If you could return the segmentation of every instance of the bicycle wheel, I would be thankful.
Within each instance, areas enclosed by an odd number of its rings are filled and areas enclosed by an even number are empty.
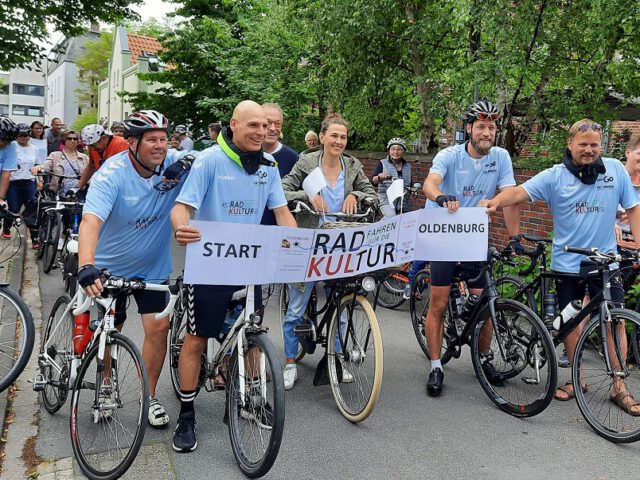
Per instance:
[[[552,401],[557,382],[557,364],[553,342],[545,326],[533,311],[524,305],[511,299],[498,298],[495,303],[495,329],[487,305],[481,311],[472,332],[471,347],[474,370],[482,388],[497,407],[515,417],[530,417],[541,413]]]
[[[31,355],[35,339],[35,329],[32,314],[20,296],[7,286],[0,286],[0,392],[4,391],[10,384],[14,382],[24,369]]]
[[[62,215],[58,212],[50,212],[47,216],[46,238],[45,243],[41,246],[44,250],[43,255],[43,269],[45,273],[49,273],[52,269],[58,255],[58,246],[62,225]]]
[[[628,349],[625,329],[627,322],[638,331],[640,324],[640,315],[630,310],[622,309],[611,309],[611,321],[602,326],[599,316],[595,316],[583,331],[577,343],[572,372],[573,385],[586,385],[586,392],[579,388],[575,389],[577,403],[587,423],[602,437],[614,443],[628,443],[640,440],[640,416],[634,416],[617,405],[611,399],[611,391],[615,383],[622,382],[633,397],[640,398],[640,373],[637,368],[629,368],[627,364],[621,367],[615,352],[618,348],[624,359]],[[615,373],[612,373],[607,369],[602,338],[607,338],[610,362]]]
[[[393,309],[398,307],[403,304],[405,300],[403,296],[405,288],[408,283],[408,276],[407,272],[397,269],[396,269],[389,272],[388,274],[381,283],[378,295],[378,304],[389,309]]]
[[[634,362],[636,366],[640,367],[640,329],[633,325],[630,332],[629,337],[632,346],[630,354],[633,353]],[[637,301],[635,309],[636,313],[640,313],[640,302]]]
[[[44,354],[46,346],[46,351],[51,360],[43,361],[42,356],[38,366],[46,384],[42,392],[42,399],[45,409],[52,414],[57,412],[65,403],[68,395],[71,362],[74,357],[73,344],[73,333],[74,319],[70,309],[65,316],[65,311],[72,301],[67,295],[62,295],[56,301],[49,316],[44,332],[40,351],[40,355]]]
[[[534,296],[531,291],[527,291],[517,296],[516,297],[516,292],[527,284],[525,280],[515,275],[505,275],[496,279],[496,287],[501,298],[507,298],[515,300],[525,305],[535,312],[537,311],[537,305]]]
[[[284,384],[279,360],[273,345],[265,333],[247,333],[244,347],[244,377],[240,372],[240,365],[237,344],[231,359],[227,381],[226,404],[229,434],[233,453],[242,472],[250,478],[256,478],[265,475],[271,468],[277,457],[282,439],[285,417],[285,407]],[[244,395],[241,391],[241,384],[244,390]]]
[[[368,301],[360,296],[351,294],[341,298],[340,303],[330,323],[327,344],[327,364],[331,388],[336,403],[342,415],[353,423],[361,422],[370,415],[378,399],[382,383],[383,369],[383,347],[381,334],[376,315]],[[343,381],[346,371],[354,378],[349,382]]]
[[[288,284],[282,284],[280,291],[279,305],[281,332],[283,332],[284,320],[288,307]],[[300,341],[297,353],[295,357],[295,361],[296,363],[302,360],[306,356],[307,352],[305,347],[304,342]],[[306,313],[302,321],[309,321]],[[283,338],[283,345],[284,343],[284,336]],[[306,308],[309,309],[309,306]]]
[[[110,480],[122,476],[133,462],[141,446],[146,428],[149,405],[149,389],[146,369],[140,352],[130,339],[117,332],[109,333],[104,360],[98,362],[99,341],[94,344],[80,366],[72,394],[70,430],[74,455],[84,474],[92,480]]]
[[[421,349],[427,358],[431,359],[425,335],[425,323],[430,301],[430,274],[428,270],[422,270],[416,276],[413,281],[410,299],[410,311],[412,324],[415,336]],[[440,358],[443,365],[449,362],[452,356],[452,350],[449,346],[449,342],[445,333],[455,327],[452,322],[450,313],[448,307],[444,314],[444,332],[443,341]]]

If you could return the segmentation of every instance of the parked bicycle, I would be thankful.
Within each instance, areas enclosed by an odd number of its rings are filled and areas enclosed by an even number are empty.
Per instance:
[[[35,338],[34,324],[31,312],[17,292],[12,289],[8,283],[0,282],[0,392],[6,390],[18,377],[24,369],[31,355]],[[21,244],[21,236],[19,231],[20,217],[8,211],[6,207],[0,207],[0,223],[7,217],[13,220],[16,234],[13,241],[18,241],[18,249],[12,247],[13,252],[9,254],[3,248],[1,252],[3,264],[0,268],[5,269],[4,274],[9,274],[12,269],[21,269],[22,265],[12,265],[11,260],[16,254]]]
[[[492,247],[486,263],[477,277],[472,279],[464,270],[457,273],[452,282],[448,306],[444,316],[444,336],[440,357],[443,365],[453,358],[460,358],[464,344],[471,346],[471,356],[476,375],[484,391],[498,408],[516,417],[529,417],[541,413],[553,399],[557,381],[557,365],[553,343],[545,326],[535,313],[527,306],[514,300],[500,297],[497,284],[492,275],[494,264],[505,259]],[[414,279],[410,299],[411,320],[418,343],[427,357],[431,358],[424,331],[424,327],[429,304],[429,270],[422,270]],[[478,281],[483,275],[486,286],[480,297],[469,293],[466,283]]]
[[[262,312],[255,312],[254,286],[248,286],[234,294],[227,317],[226,327],[218,340],[220,345],[216,352],[214,338],[208,340],[206,352],[203,356],[197,391],[226,390],[226,402],[224,423],[228,426],[232,450],[240,469],[250,478],[261,477],[269,471],[277,458],[284,430],[285,409],[284,385],[277,353],[267,334],[268,330],[262,323]],[[178,367],[180,354],[187,328],[185,317],[187,292],[179,278],[178,300],[171,319],[169,344],[170,372],[174,391],[179,397],[180,387]]]
[[[33,381],[33,390],[41,392],[43,405],[48,412],[55,413],[63,406],[71,392],[70,431],[74,455],[84,474],[91,479],[108,480],[118,478],[124,474],[136,458],[144,437],[149,406],[149,390],[146,368],[141,354],[134,342],[115,328],[115,302],[117,296],[124,293],[128,295],[135,290],[149,290],[170,292],[170,300],[164,311],[155,316],[159,319],[171,315],[178,296],[178,285],[154,284],[138,280],[113,277],[104,269],[102,275],[104,290],[101,298],[88,298],[82,289],[78,289],[73,299],[65,294],[56,300],[44,330],[38,359],[39,373]],[[93,304],[97,307],[96,319],[91,322],[89,310]]]

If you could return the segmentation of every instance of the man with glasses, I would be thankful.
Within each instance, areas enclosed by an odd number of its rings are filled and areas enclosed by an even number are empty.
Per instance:
[[[450,213],[454,213],[461,207],[477,207],[480,200],[492,198],[497,190],[510,190],[516,185],[510,156],[506,150],[493,146],[497,130],[497,122],[500,116],[498,108],[485,98],[468,107],[465,118],[469,140],[465,143],[449,147],[437,153],[423,188],[424,193],[428,200],[426,208],[446,208]],[[432,261],[430,267],[431,274],[430,303],[425,324],[425,335],[431,358],[431,369],[427,384],[427,394],[434,397],[440,395],[444,378],[440,355],[443,338],[443,317],[448,303],[451,283],[455,273],[464,270],[470,278],[477,277],[482,264],[475,263],[461,264],[454,262],[440,262]],[[504,210],[505,223],[510,234],[515,235],[519,233],[519,207],[515,205]],[[483,358],[483,366],[488,378],[498,381],[497,374],[489,360],[490,356],[486,354]],[[479,295],[485,286],[484,281],[480,280],[476,282],[468,282],[471,293]],[[417,269],[421,262],[413,262]]]
[[[559,311],[563,310],[571,301],[582,300],[587,286],[592,296],[603,288],[601,282],[587,282],[579,276],[584,256],[563,251],[565,246],[596,248],[604,252],[616,251],[616,240],[613,227],[619,205],[625,208],[634,237],[640,239],[640,200],[635,192],[629,176],[621,162],[615,159],[601,157],[601,125],[589,119],[582,119],[571,126],[562,162],[538,174],[520,186],[501,193],[493,199],[481,203],[491,214],[498,208],[526,201],[544,200],[552,211],[554,234],[551,267],[554,271],[575,274],[576,278],[555,280]],[[616,378],[610,391],[611,399],[622,409],[634,416],[640,416],[640,406],[628,392],[622,378]],[[620,275],[611,276],[611,293],[615,306],[624,306],[624,292]],[[574,359],[575,348],[583,327],[581,324],[566,337],[565,346],[571,365]],[[555,399],[566,402],[575,397],[574,387],[570,382],[556,390]],[[623,330],[621,335],[623,348],[622,355],[626,358],[626,335]]]
[[[88,149],[90,162],[83,171],[77,188],[81,189],[86,186],[93,175],[107,159],[116,154],[125,151],[129,149],[129,142],[120,136],[116,136],[101,125],[97,124],[91,124],[86,126],[82,129],[81,136],[83,143]]]

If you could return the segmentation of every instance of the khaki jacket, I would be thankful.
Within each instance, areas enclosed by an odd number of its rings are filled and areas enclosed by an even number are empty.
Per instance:
[[[319,161],[322,150],[302,153],[290,173],[282,179],[282,183],[287,201],[301,200],[310,205],[308,198],[302,187],[303,180],[319,165]],[[359,202],[365,198],[369,199],[373,208],[377,209],[378,199],[375,191],[369,180],[363,171],[363,167],[359,160],[352,156],[343,153],[343,158],[345,165],[345,197],[350,194],[354,194]],[[299,228],[317,228],[320,218],[305,212],[301,212],[295,216]]]

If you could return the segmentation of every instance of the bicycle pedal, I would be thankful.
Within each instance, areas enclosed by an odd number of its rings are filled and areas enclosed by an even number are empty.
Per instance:
[[[522,381],[526,384],[531,385],[537,385],[540,383],[537,379],[529,377],[522,377]]]
[[[47,383],[42,374],[37,374],[34,380],[30,379],[29,378],[28,382],[33,384],[33,390],[37,392],[44,391],[45,387]]]
[[[311,335],[313,331],[312,325],[307,323],[307,324],[298,325],[294,326],[294,335],[298,337],[307,337]]]

